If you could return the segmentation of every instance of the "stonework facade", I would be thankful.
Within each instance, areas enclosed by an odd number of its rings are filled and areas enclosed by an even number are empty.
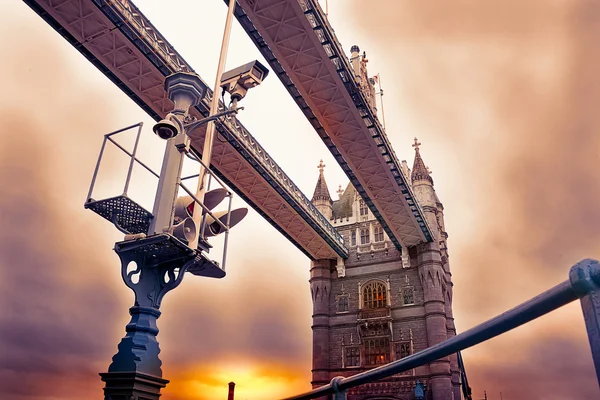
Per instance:
[[[346,260],[316,260],[311,263],[310,285],[313,304],[313,366],[312,385],[316,387],[329,383],[334,376],[349,376],[402,358],[445,340],[455,334],[452,312],[452,283],[446,242],[448,237],[444,224],[443,207],[436,194],[431,176],[420,155],[418,144],[415,139],[415,159],[412,171],[403,162],[403,171],[409,181],[433,232],[436,240],[400,250],[393,245],[371,212],[351,185],[338,192],[339,200],[331,200],[325,181],[322,162],[313,202],[343,236],[350,253]],[[461,399],[460,380],[457,358],[452,356],[380,381],[355,388],[348,393],[349,400],[386,399],[415,400],[415,382],[420,381],[425,386],[425,399],[438,400]]]

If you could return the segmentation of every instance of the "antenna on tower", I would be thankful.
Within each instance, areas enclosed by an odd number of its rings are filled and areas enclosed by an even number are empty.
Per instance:
[[[381,87],[381,83],[380,74],[376,74],[373,78],[377,83],[379,87],[379,91],[375,94],[380,96],[381,109],[382,121],[383,128],[385,129],[385,121],[384,110],[383,97],[384,93]]]

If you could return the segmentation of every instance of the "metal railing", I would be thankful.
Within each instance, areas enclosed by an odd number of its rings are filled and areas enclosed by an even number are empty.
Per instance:
[[[143,121],[112,132],[105,134],[88,193],[84,207],[97,213],[114,224],[117,229],[126,235],[147,233],[150,220],[153,216],[150,212],[128,197],[128,191],[131,182],[134,165],[137,163],[153,176],[159,179],[160,175],[137,157],[137,152],[143,125]],[[130,158],[126,177],[122,194],[106,199],[96,200],[92,198],[98,175],[106,147],[108,141]],[[227,248],[230,229],[230,215],[232,208],[233,194],[219,177],[203,163],[201,158],[189,151],[188,157],[202,165],[208,173],[207,192],[211,189],[213,179],[226,191],[226,198],[228,198],[227,217],[225,222],[222,221],[196,197],[196,193],[186,186],[182,181],[198,178],[200,174],[195,174],[179,178],[178,186],[203,210],[199,234],[201,238],[205,238],[206,220],[210,215],[212,222],[218,224],[224,233],[224,241],[222,258],[219,267],[225,271]],[[131,152],[116,141],[113,136],[126,132],[137,127],[133,149]],[[134,220],[133,224],[121,223],[123,219]],[[137,231],[130,231],[130,226],[134,227]]]
[[[458,352],[507,332],[555,310],[580,298],[598,381],[600,382],[600,264],[597,260],[585,259],[572,267],[569,274],[569,279],[524,303],[467,331],[426,349],[397,361],[370,370],[350,377],[334,377],[330,383],[306,393],[286,398],[285,400],[308,400],[323,396],[334,395],[334,400],[345,400],[348,389],[394,375],[423,365]]]

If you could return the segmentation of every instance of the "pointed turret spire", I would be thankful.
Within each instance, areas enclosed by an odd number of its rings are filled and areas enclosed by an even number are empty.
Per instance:
[[[415,149],[415,155],[411,177],[411,180],[414,182],[418,180],[424,180],[429,181],[433,186],[433,180],[430,174],[430,171],[422,159],[419,151],[419,147],[421,144],[415,136],[414,140],[414,144],[412,145]]]
[[[323,215],[329,219],[332,217],[332,201],[324,176],[324,171],[325,165],[321,159],[318,166],[319,172],[319,177],[311,201]]]
[[[315,189],[311,202],[315,202],[317,200],[321,200],[332,201],[330,195],[324,176],[324,167],[326,166],[323,162],[321,159],[318,166],[319,172],[319,177]]]

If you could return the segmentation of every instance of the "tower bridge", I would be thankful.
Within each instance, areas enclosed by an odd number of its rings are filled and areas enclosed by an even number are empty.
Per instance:
[[[172,110],[173,105],[167,96],[164,86],[165,77],[177,71],[192,72],[192,68],[178,53],[132,2],[119,0],[68,0],[59,2],[48,0],[25,0],[27,4],[155,120],[159,120]],[[216,128],[226,141],[215,140],[211,167],[231,188],[272,225],[311,259],[328,259],[345,258],[349,255],[341,236],[291,180],[251,134],[236,118],[220,122]],[[205,99],[190,112],[197,118],[207,117],[209,113],[212,91],[207,87]],[[193,149],[199,154],[203,151],[205,129],[199,128],[191,136]]]
[[[347,58],[317,0],[238,0],[235,15],[352,182],[333,200],[326,185],[322,162],[312,201],[306,197],[236,118],[223,118],[217,123],[218,132],[226,141],[214,141],[211,169],[244,200],[311,259],[310,285],[313,308],[312,324],[313,340],[312,391],[288,399],[337,399],[364,400],[382,398],[401,400],[441,400],[471,398],[460,351],[528,322],[578,298],[581,302],[597,372],[600,380],[600,348],[598,318],[600,314],[600,262],[586,259],[572,267],[568,280],[524,304],[457,336],[452,309],[453,292],[443,208],[415,137],[415,154],[412,172],[404,162],[400,164],[377,117],[374,86],[366,71],[366,58],[355,45]],[[155,120],[162,119],[174,108],[165,91],[165,77],[194,71],[130,0],[24,0],[39,15]],[[120,253],[124,281],[136,294],[136,303],[130,310],[132,320],[107,373],[103,373],[106,400],[140,397],[157,400],[168,381],[162,379],[156,325],[162,295],[179,285],[186,270],[172,261],[145,262],[146,253],[136,251],[134,238],[117,244],[131,249]],[[212,91],[194,74],[190,86],[179,90],[206,94],[189,114],[198,119],[209,117]],[[190,136],[195,154],[202,153],[205,131],[199,128]],[[126,256],[143,264],[128,273]],[[153,231],[151,247],[167,235]],[[140,274],[140,285],[131,278]]]
[[[235,14],[351,181],[336,202],[331,199],[320,164],[319,178],[312,201],[304,195],[236,118],[220,119],[216,128],[225,141],[215,140],[210,168],[251,206],[311,259],[310,284],[313,306],[313,386],[325,385],[333,379],[351,376],[403,358],[443,342],[456,334],[452,310],[452,285],[442,208],[416,142],[412,175],[407,165],[400,164],[376,115],[374,88],[367,75],[365,58],[355,45],[349,60],[315,0],[239,0]],[[165,89],[165,78],[175,73],[194,71],[131,1],[121,0],[25,0],[27,4],[154,119],[161,120],[174,109]],[[162,379],[158,358],[157,330],[137,329],[138,314],[154,325],[158,317],[160,302],[149,302],[144,290],[129,278],[133,272],[123,272],[127,286],[137,289],[135,306],[131,308],[133,334],[124,338],[108,372],[103,375],[107,400],[122,389],[114,385],[120,373],[143,374],[154,382],[153,400],[168,382]],[[388,394],[399,400],[408,400],[425,390],[432,400],[460,399],[461,370],[456,353],[376,384],[374,389],[362,388],[349,393],[350,400],[365,400],[373,394]],[[201,79],[194,77],[195,93],[207,93],[189,113],[198,119],[209,117],[213,93]],[[145,352],[142,364],[130,367],[128,346],[147,341],[149,334],[155,346]],[[145,273],[164,287],[161,296],[180,283],[183,275],[163,283],[157,266],[143,264]],[[142,260],[145,255],[135,252],[135,239],[123,241],[122,272],[131,260]],[[195,154],[202,153],[206,131],[198,128],[189,135]],[[128,385],[141,377],[130,375]],[[148,240],[161,236],[155,230]]]

